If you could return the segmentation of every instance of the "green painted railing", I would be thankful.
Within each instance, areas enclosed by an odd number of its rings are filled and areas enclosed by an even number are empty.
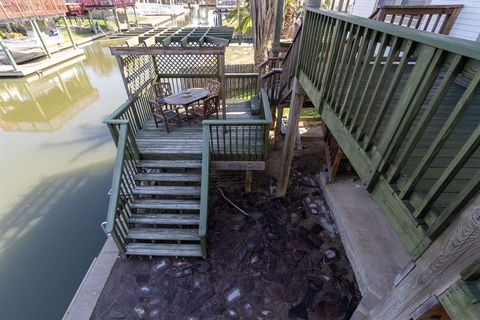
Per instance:
[[[117,151],[112,181],[112,186],[106,222],[105,222],[104,231],[111,236],[118,248],[121,255],[124,256],[126,251],[128,227],[128,219],[131,213],[130,206],[132,199],[133,190],[136,185],[134,177],[138,172],[135,163],[139,158],[139,153],[132,130],[130,128],[128,120],[111,120],[109,124],[116,127],[115,132],[118,132]]]
[[[207,255],[207,232],[210,164],[210,160],[223,161],[266,161],[269,141],[269,133],[272,122],[272,118],[269,100],[266,91],[262,89],[260,93],[261,107],[261,119],[257,120],[205,120],[202,122],[203,130],[202,165],[199,234],[204,259]],[[255,127],[255,132],[248,137],[247,131]]]
[[[480,190],[480,66],[480,43],[458,39],[325,10],[306,9],[297,72],[297,78],[361,178],[383,209],[392,225],[413,257],[417,257],[451,222],[468,201]]]

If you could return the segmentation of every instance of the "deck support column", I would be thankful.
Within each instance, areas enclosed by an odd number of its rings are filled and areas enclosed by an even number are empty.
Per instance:
[[[113,7],[113,9],[112,9],[115,21],[117,27],[117,31],[120,32],[121,32],[120,22],[119,21],[118,14],[116,8],[117,7]]]
[[[48,58],[51,58],[51,54],[41,34],[40,28],[35,20],[30,20],[30,23],[35,33],[36,33],[39,38],[43,48]]]
[[[285,196],[287,190],[294,150],[298,133],[298,129],[301,111],[304,100],[304,94],[300,84],[295,77],[292,91],[290,107],[286,134],[282,154],[280,173],[279,180],[277,188],[278,196]]]
[[[18,66],[11,52],[5,44],[2,38],[0,38],[0,47],[4,52],[10,64],[13,68],[14,71],[18,71]]]
[[[128,31],[130,29],[130,25],[129,23],[127,11],[127,7],[125,5],[124,9],[125,17]]]
[[[135,6],[132,7],[133,9],[135,19],[135,23],[137,28],[139,27],[138,18],[136,11],[136,10]]]
[[[72,34],[66,18],[64,15],[62,18],[66,28],[67,32],[68,35],[74,49],[77,49],[77,47],[76,43],[73,38],[73,36]]]
[[[245,191],[246,193],[250,193],[252,190],[252,170],[246,170],[245,183]]]
[[[104,20],[105,25],[105,29],[108,30],[108,25],[107,20],[105,15],[105,11],[103,10],[101,11],[103,22]]]

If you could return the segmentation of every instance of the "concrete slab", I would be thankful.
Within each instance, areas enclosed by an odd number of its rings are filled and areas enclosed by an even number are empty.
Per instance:
[[[362,301],[352,319],[362,319],[370,309],[374,307],[394,285],[395,276],[401,272],[411,261],[410,255],[403,246],[374,199],[360,181],[343,180],[337,180],[335,184],[327,184],[327,174],[321,174],[321,186],[324,191],[326,200],[330,208],[338,229],[349,260],[352,265],[362,297]]]
[[[106,241],[98,257],[95,258],[85,276],[69,306],[63,317],[63,320],[90,320],[97,302],[107,281],[113,267],[118,257],[118,250],[110,236]]]

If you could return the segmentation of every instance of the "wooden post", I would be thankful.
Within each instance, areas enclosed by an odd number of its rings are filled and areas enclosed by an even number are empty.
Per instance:
[[[480,209],[480,199],[478,195],[463,211],[459,216],[432,244],[415,262],[415,267],[402,279],[398,283],[368,314],[367,319],[380,319],[384,320],[403,319],[410,319],[415,311],[432,296],[440,296],[460,279],[460,275],[480,257]]]
[[[43,38],[41,34],[41,32],[36,21],[34,20],[30,20],[30,23],[34,31],[37,35],[39,38],[43,48],[48,58],[51,58],[51,55]]]
[[[94,24],[92,14],[90,10],[88,12],[88,18],[91,30],[93,32],[96,34],[97,32],[96,28]]]
[[[222,115],[223,119],[226,119],[226,88],[225,67],[225,57],[224,53],[218,55],[219,70],[220,76],[221,89],[222,109]]]
[[[14,71],[17,71],[18,69],[18,65],[17,65],[11,52],[4,43],[2,38],[0,38],[0,47],[4,52],[11,66],[13,67]]]
[[[130,29],[130,25],[129,23],[127,11],[127,7],[126,6],[124,7],[125,17],[128,31]]]
[[[285,196],[286,194],[291,167],[295,144],[298,133],[298,128],[301,110],[304,100],[304,94],[300,84],[295,77],[294,81],[291,99],[287,128],[282,155],[280,174],[277,191],[279,196]]]
[[[250,193],[252,190],[252,170],[246,170],[245,185],[245,191],[246,193]]]
[[[136,10],[135,6],[132,7],[133,9],[135,20],[136,27],[139,27],[138,18],[136,11]]]
[[[276,16],[275,23],[274,35],[272,47],[272,52],[274,57],[278,56],[279,49],[280,45],[281,30],[282,28],[284,9],[284,0],[277,0]]]
[[[283,104],[279,104],[277,107],[277,114],[275,127],[274,132],[276,137],[277,136],[279,135],[281,131],[281,127],[283,118],[283,112],[284,106]]]
[[[120,23],[119,21],[117,12],[115,7],[113,7],[113,13],[116,25],[117,25],[117,29],[120,34],[121,31]]]
[[[67,20],[65,16],[62,17],[62,18],[66,28],[67,32],[68,35],[74,49],[77,49],[77,47],[76,43],[73,38],[73,36],[69,27]]]

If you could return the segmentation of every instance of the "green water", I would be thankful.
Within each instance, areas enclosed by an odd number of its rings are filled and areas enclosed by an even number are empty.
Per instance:
[[[0,319],[11,320],[22,319],[60,319],[63,314],[94,257],[98,254],[106,238],[99,224],[105,220],[115,148],[107,128],[101,121],[127,98],[115,59],[97,43],[85,48],[85,58],[71,61],[55,69],[46,71],[42,77],[23,79],[0,80],[0,315]]]
[[[116,150],[107,128],[101,121],[126,100],[126,94],[116,61],[107,50],[96,44],[85,47],[85,56],[46,71],[41,76],[19,79],[0,80],[0,320],[50,320],[61,319],[93,259],[99,252],[106,238],[100,226],[101,222],[105,220],[114,159]],[[212,25],[220,23],[211,10],[202,8],[193,10],[173,23],[179,26],[192,25]]]

